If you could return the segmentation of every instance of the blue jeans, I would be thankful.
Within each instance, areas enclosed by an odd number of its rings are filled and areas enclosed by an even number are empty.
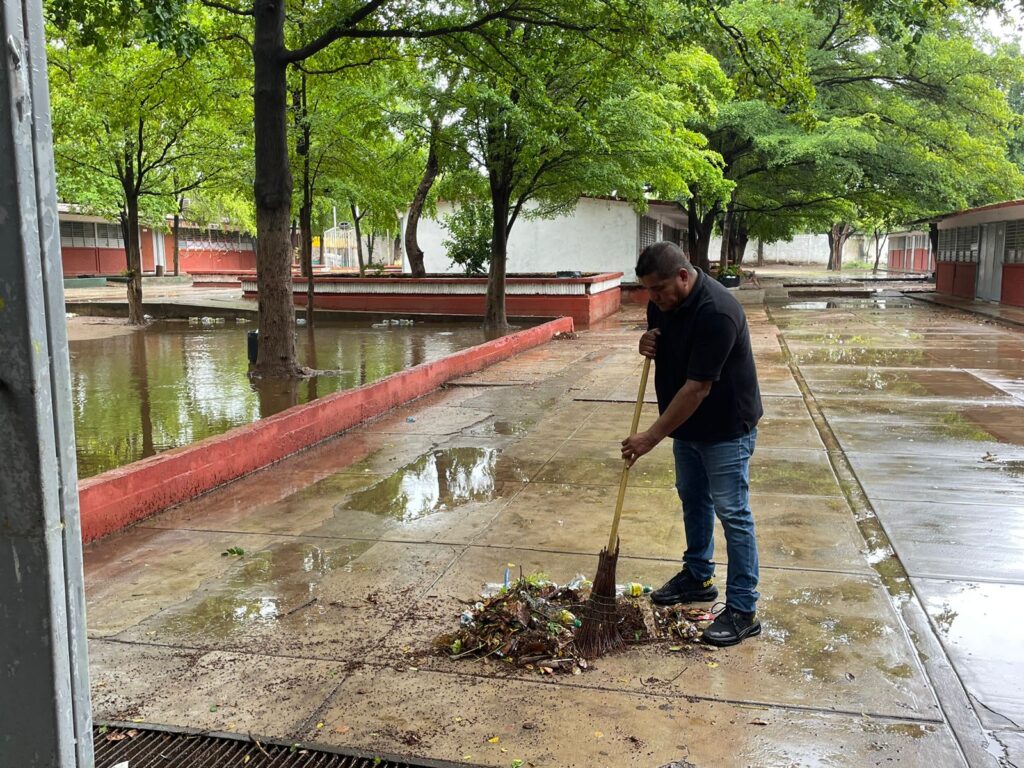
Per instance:
[[[676,486],[682,505],[687,546],[683,558],[684,566],[699,582],[711,578],[714,572],[714,519],[716,514],[721,522],[726,540],[728,561],[727,572],[726,603],[733,609],[745,612],[754,612],[759,595],[757,591],[759,564],[753,517],[749,504],[749,461],[754,451],[757,433],[755,428],[750,434],[733,440],[713,443],[694,442],[674,439]]]

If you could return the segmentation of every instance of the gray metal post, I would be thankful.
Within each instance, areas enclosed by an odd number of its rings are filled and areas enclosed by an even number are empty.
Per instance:
[[[0,11],[0,346],[0,766],[93,768],[93,757],[86,649],[82,557],[69,370],[41,0],[5,0]]]

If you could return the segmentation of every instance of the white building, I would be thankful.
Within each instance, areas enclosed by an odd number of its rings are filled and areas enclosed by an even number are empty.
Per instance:
[[[507,273],[549,273],[566,270],[585,272],[622,272],[626,281],[632,280],[637,256],[641,249],[651,243],[662,240],[685,244],[687,218],[679,203],[651,201],[646,214],[638,214],[631,203],[622,200],[586,197],[580,199],[573,214],[549,219],[533,219],[521,217],[513,225],[508,244]],[[451,202],[438,202],[436,219],[422,218],[419,223],[417,237],[420,248],[424,251],[425,270],[429,273],[459,273],[462,269],[448,260],[443,243],[449,236],[442,220],[455,209]],[[404,270],[409,271],[408,259],[404,258]]]
[[[662,240],[672,241],[686,248],[687,218],[684,207],[676,202],[649,201],[646,214],[638,214],[630,202],[609,198],[583,197],[571,214],[550,219],[518,218],[509,237],[507,272],[512,273],[550,273],[565,270],[588,272],[622,272],[624,282],[635,281],[634,270],[637,256],[645,245]],[[443,242],[450,236],[442,221],[456,208],[453,203],[442,201],[437,205],[437,219],[422,217],[418,229],[418,243],[424,254],[425,269],[429,273],[461,273],[461,268],[448,260]],[[823,234],[800,234],[789,240],[765,245],[765,262],[825,266],[829,258],[828,237]],[[844,261],[867,259],[867,245],[860,235],[848,239],[844,249]],[[709,258],[716,263],[721,249],[721,239],[715,236],[710,244]],[[750,240],[743,263],[751,265],[756,261],[756,241]],[[411,271],[403,247],[403,271]]]

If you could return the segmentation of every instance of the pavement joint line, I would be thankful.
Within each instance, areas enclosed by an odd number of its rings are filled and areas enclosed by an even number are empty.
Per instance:
[[[884,545],[894,554],[896,564],[906,578],[907,595],[899,602],[890,597],[891,604],[900,618],[907,640],[915,651],[933,695],[953,736],[959,755],[968,766],[996,766],[996,758],[978,743],[978,734],[985,734],[980,719],[970,702],[970,697],[941,640],[937,636],[921,600],[894,547],[890,537],[830,424],[787,344],[784,331],[780,328],[777,336],[788,366],[801,391],[805,406],[815,423],[824,444],[838,446],[838,450],[827,454],[855,520],[872,518],[877,522]],[[915,641],[915,637],[928,646],[927,652]],[[773,319],[771,309],[767,307],[769,319]]]
[[[994,584],[1003,585],[1024,585],[1024,577],[1002,577],[973,576],[968,577],[964,576],[937,575],[929,573],[921,573],[919,574],[909,573],[910,578],[918,580],[923,580],[939,582],[974,583]]]
[[[352,542],[366,542],[422,546],[436,546],[532,552],[556,555],[583,556],[591,556],[595,554],[591,551],[575,551],[526,546],[503,545],[460,541],[417,539],[401,539],[374,537],[362,537],[318,534],[269,533],[223,529],[208,529],[185,527],[166,528],[162,527],[140,525],[134,527],[157,531],[178,531],[205,534],[263,536],[274,538],[322,540]],[[839,569],[803,567],[763,564],[762,568],[776,571],[832,574],[864,577],[877,576],[874,570],[856,571]],[[623,559],[651,562],[679,563],[678,558],[660,557],[645,555],[630,555],[623,553]],[[716,565],[724,567],[726,562],[713,561]]]
[[[579,683],[567,679],[557,685],[576,689],[675,700],[682,699],[692,703],[698,702],[727,704],[743,708],[762,710],[768,709],[864,719],[895,723],[918,723],[932,725],[946,725],[942,718],[915,715],[903,716],[868,712],[862,709],[858,710],[811,706],[782,702],[769,702],[656,691],[651,691],[646,687],[637,689]],[[114,643],[124,645],[203,653],[223,653],[241,656],[258,657],[299,661],[325,662],[348,666],[346,678],[357,668],[390,669],[396,667],[393,663],[365,660],[353,664],[337,658],[313,655],[305,656],[291,654],[260,652],[242,648],[218,648],[121,639],[114,637],[91,636],[87,638],[92,641]],[[505,676],[487,675],[475,672],[458,672],[419,666],[420,671],[457,678],[468,677],[499,683],[510,681],[548,688],[555,684],[547,680],[523,677],[509,678]]]

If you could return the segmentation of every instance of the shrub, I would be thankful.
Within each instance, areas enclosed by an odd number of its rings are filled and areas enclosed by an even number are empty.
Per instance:
[[[489,201],[471,201],[460,205],[455,212],[444,217],[444,222],[449,232],[450,238],[442,241],[452,264],[461,267],[466,275],[479,275],[485,273],[489,262],[491,250],[492,210]]]

